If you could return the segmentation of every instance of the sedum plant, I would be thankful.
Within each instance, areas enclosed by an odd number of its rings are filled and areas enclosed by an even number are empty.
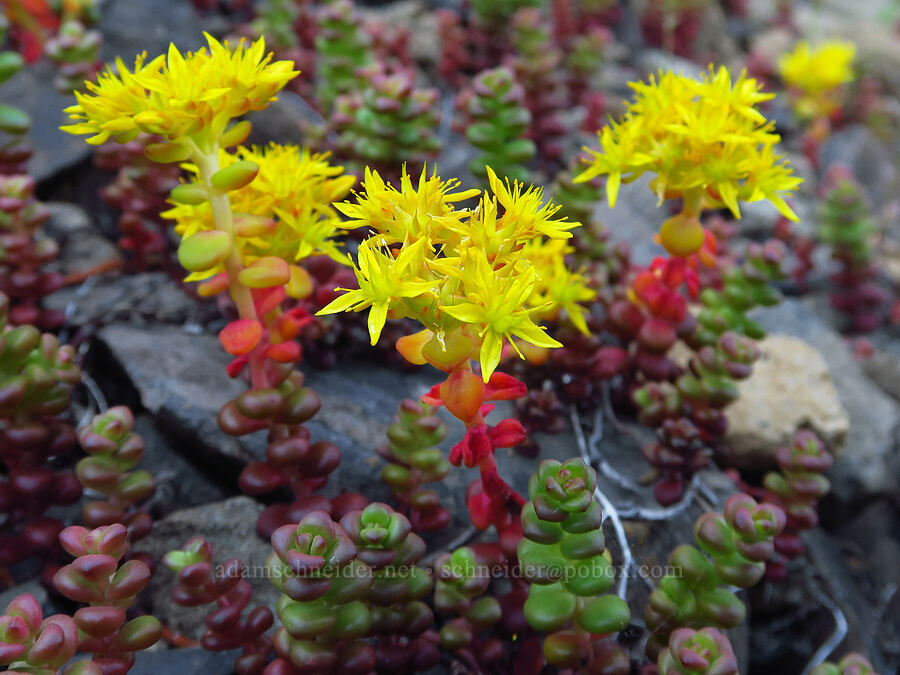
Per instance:
[[[801,120],[826,119],[840,107],[842,87],[855,79],[853,67],[856,54],[856,47],[852,42],[828,41],[814,47],[808,41],[800,41],[795,45],[793,50],[781,55],[777,64],[779,74],[786,85],[793,104],[795,113]]]
[[[826,177],[824,201],[820,208],[820,221],[818,231],[818,240],[830,247],[832,259],[839,263],[842,269],[832,277],[835,287],[831,295],[831,305],[846,316],[846,329],[855,332],[867,332],[877,329],[886,320],[889,309],[890,295],[877,281],[877,271],[874,260],[876,253],[873,242],[877,229],[871,218],[868,202],[862,188],[854,179],[848,170],[835,166]]]
[[[82,509],[82,521],[89,527],[93,528],[122,522],[128,529],[129,540],[133,542],[146,536],[152,527],[152,517],[138,507],[138,503],[150,496],[154,489],[154,478],[147,470],[131,471],[143,457],[144,442],[141,436],[133,432],[134,419],[129,407],[118,406],[96,416],[85,426],[77,430],[80,447],[89,455],[79,461],[76,467],[76,475],[84,488],[101,494],[107,499],[86,502]]]
[[[801,181],[775,153],[775,145],[781,139],[755,106],[775,96],[761,92],[759,83],[743,74],[733,82],[728,68],[722,67],[717,71],[711,71],[699,81],[669,72],[662,73],[645,83],[631,83],[637,95],[628,103],[625,115],[620,121],[598,131],[600,151],[590,150],[592,157],[588,167],[574,180],[583,183],[603,174],[607,176],[606,188],[610,205],[614,207],[621,182],[629,183],[648,172],[653,176],[650,185],[661,204],[666,199],[681,199],[681,210],[663,222],[659,234],[660,242],[670,255],[683,258],[699,252],[704,245],[704,230],[699,218],[704,209],[727,207],[736,218],[740,218],[739,202],[769,200],[787,219],[798,219],[784,199]]]
[[[63,527],[62,520],[44,515],[51,506],[75,504],[81,496],[81,487],[72,473],[53,471],[50,460],[67,455],[75,446],[75,431],[60,417],[68,410],[72,388],[81,381],[81,372],[75,362],[75,352],[70,346],[60,346],[56,338],[29,325],[13,326],[9,324],[9,300],[0,292],[0,463],[5,474],[0,482],[0,505],[5,515],[0,537],[0,565],[12,565],[34,555],[45,555],[55,549],[57,536]]]
[[[355,92],[361,83],[361,79],[357,73],[358,69],[372,65],[370,38],[363,28],[362,20],[350,0],[336,0],[324,4],[318,13],[318,33],[315,39],[316,59],[316,94],[321,111],[326,114],[331,111],[338,96]]]
[[[669,563],[675,572],[664,577],[651,595],[644,620],[651,635],[647,645],[648,656],[655,657],[665,648],[677,628],[733,628],[744,620],[746,608],[729,587],[748,588],[759,582],[765,571],[765,564],[774,552],[774,540],[783,530],[786,522],[784,512],[772,504],[758,504],[747,494],[736,494],[728,499],[721,513],[705,513],[695,522],[694,533],[698,547],[682,544],[671,553]]]
[[[498,474],[493,449],[514,446],[525,438],[521,423],[509,419],[492,426],[485,421],[494,400],[513,400],[526,394],[524,384],[497,371],[505,343],[517,351],[516,339],[545,349],[561,346],[535,322],[535,316],[557,309],[577,318],[584,311],[575,298],[557,296],[556,289],[567,289],[566,277],[576,283],[580,277],[562,268],[552,289],[542,287],[546,260],[527,245],[535,239],[566,239],[578,224],[554,218],[558,206],[542,203],[542,190],[503,182],[488,168],[490,194],[474,190],[455,192],[457,180],[444,181],[423,171],[416,186],[405,173],[398,189],[386,183],[377,173],[368,169],[358,201],[337,206],[349,219],[347,228],[370,227],[377,233],[360,244],[354,267],[360,288],[347,291],[321,310],[320,314],[368,310],[368,326],[372,344],[376,344],[388,317],[416,319],[425,329],[397,340],[397,350],[415,365],[429,363],[449,374],[422,399],[430,405],[442,405],[466,425],[466,435],[450,452],[450,463],[480,468],[481,478],[468,487],[467,502],[475,526],[483,530],[491,525],[504,529],[524,502]],[[479,196],[480,200],[474,210],[456,207],[457,203]],[[534,294],[546,294],[538,306],[528,305]],[[473,359],[480,367],[480,375],[472,368]]]
[[[512,180],[526,181],[530,174],[524,164],[534,157],[536,150],[534,142],[523,136],[531,121],[531,113],[524,106],[524,91],[508,68],[497,68],[479,73],[472,83],[471,89],[461,94],[460,102],[468,119],[465,131],[466,139],[482,153],[472,161],[469,166],[474,175],[483,180],[487,179],[486,167],[491,166],[499,175]]]
[[[397,180],[405,163],[419,168],[428,160],[434,158],[441,148],[441,142],[436,132],[440,119],[437,90],[415,87],[414,72],[406,69],[389,72],[380,63],[358,71],[363,80],[352,92],[338,98],[333,113],[333,124],[337,133],[336,148],[340,155],[367,165]]]
[[[59,540],[62,546],[75,560],[58,571],[53,578],[53,584],[59,592],[70,600],[88,605],[77,610],[73,617],[78,633],[78,650],[93,653],[92,660],[106,675],[125,675],[134,663],[134,653],[150,647],[160,639],[163,628],[154,616],[142,616],[127,621],[126,611],[133,604],[135,597],[150,581],[151,571],[142,561],[134,559],[120,564],[127,550],[127,530],[119,523],[90,530],[77,526],[68,527],[60,533]]]
[[[428,532],[442,529],[450,522],[451,514],[446,508],[440,505],[438,494],[434,490],[424,489],[424,485],[441,481],[451,469],[438,446],[447,435],[447,427],[436,414],[436,408],[418,401],[407,399],[401,402],[397,415],[387,431],[387,442],[378,451],[388,462],[381,471],[381,478],[391,489],[393,498],[399,502],[407,512],[413,529],[419,532]]]
[[[737,660],[730,642],[726,634],[714,628],[705,628],[698,631],[688,628],[681,628],[672,632],[668,645],[660,654],[658,661],[659,675],[738,675],[738,667]]]
[[[298,262],[313,255],[329,255],[340,260],[334,239],[339,233],[338,216],[330,204],[345,195],[355,180],[320,156],[290,146],[236,147],[250,133],[250,122],[235,120],[248,111],[263,109],[294,76],[293,63],[266,56],[264,39],[234,47],[207,36],[208,48],[183,55],[172,45],[167,54],[147,62],[139,56],[132,73],[119,61],[117,73],[105,72],[67,111],[76,123],[63,128],[73,134],[93,134],[87,141],[95,145],[110,139],[126,143],[142,132],[160,136],[165,140],[145,146],[148,158],[161,163],[185,162],[191,178],[171,191],[173,208],[161,214],[176,221],[179,262],[191,273],[186,280],[199,282],[198,293],[208,298],[227,291],[239,316],[219,333],[221,344],[234,358],[227,371],[233,377],[247,373],[251,388],[219,410],[219,426],[236,437],[267,429],[270,436],[266,460],[250,464],[241,475],[241,487],[250,494],[265,494],[286,486],[292,490],[296,508],[305,513],[312,492],[321,487],[340,460],[339,450],[331,443],[309,443],[309,432],[303,425],[320,408],[317,394],[303,384],[303,376],[293,368],[302,355],[295,336],[312,320],[302,307],[285,308],[285,300],[308,297],[315,289],[311,277]],[[265,511],[259,527],[265,535],[292,518],[289,507],[279,504]]]
[[[72,618],[59,614],[44,618],[42,608],[33,595],[27,593],[18,596],[11,601],[0,618],[0,663],[9,673],[28,673],[32,675],[101,675],[101,669],[90,660],[82,660],[69,663],[78,649],[78,630]]]
[[[592,650],[593,635],[606,635],[623,629],[630,621],[630,611],[625,601],[614,595],[603,595],[613,583],[615,574],[602,530],[602,512],[594,497],[597,473],[579,458],[562,463],[552,460],[542,461],[529,483],[529,501],[521,511],[523,538],[518,547],[518,559],[524,576],[532,583],[524,609],[527,622],[536,630],[552,633],[544,640],[543,653],[548,662],[558,667],[574,667],[580,664]]]
[[[241,648],[243,653],[235,660],[234,671],[237,675],[255,675],[261,673],[272,650],[271,640],[264,634],[273,626],[274,618],[268,607],[258,606],[244,614],[251,600],[252,590],[249,582],[243,578],[246,568],[239,559],[230,559],[213,568],[213,547],[201,537],[193,537],[180,549],[168,552],[161,563],[177,574],[177,583],[172,592],[172,600],[181,606],[192,607],[216,603],[205,619],[206,630],[201,639],[201,645],[209,651],[224,651]]]
[[[856,653],[850,653],[843,657],[839,662],[835,663],[826,661],[826,662],[817,666],[811,670],[811,675],[877,675],[874,668],[871,664],[863,655]]]

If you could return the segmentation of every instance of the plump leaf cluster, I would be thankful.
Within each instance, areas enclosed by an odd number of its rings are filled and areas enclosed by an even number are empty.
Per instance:
[[[658,661],[659,675],[738,675],[737,659],[727,635],[715,628],[705,628],[698,631],[688,628],[681,628],[672,632],[668,645],[660,654]]]
[[[868,202],[862,188],[849,172],[836,172],[829,176],[830,187],[824,196],[819,215],[820,219],[818,233],[819,240],[831,247],[836,258],[852,265],[864,266],[870,262],[873,256],[872,239],[877,231],[870,215]]]
[[[747,317],[748,312],[757,307],[776,305],[780,299],[780,294],[770,283],[785,278],[784,262],[787,255],[786,247],[779,240],[771,240],[762,245],[750,244],[744,262],[730,267],[724,272],[720,289],[706,288],[699,294],[702,308],[697,317],[697,327],[688,340],[692,346],[715,344],[721,335],[727,331],[759,340],[765,337],[765,332],[761,325]]]
[[[78,631],[72,618],[61,614],[44,618],[41,606],[31,594],[22,594],[12,600],[0,618],[0,664],[12,672],[27,672],[33,675],[100,675],[100,669],[90,662],[77,662],[64,670],[65,665],[73,657],[78,647]]]
[[[191,538],[181,549],[168,552],[161,560],[166,567],[177,573],[177,584],[172,592],[172,598],[179,605],[193,607],[216,603],[205,619],[206,630],[201,639],[201,645],[209,651],[223,651],[242,648],[244,652],[236,659],[234,667],[237,675],[256,675],[262,671],[271,652],[271,642],[265,634],[274,623],[273,613],[266,607],[259,606],[244,614],[250,602],[252,590],[249,582],[244,579],[245,566],[239,559],[230,559],[213,568],[213,549],[208,542],[199,537]]]
[[[614,582],[615,574],[602,532],[602,512],[594,497],[596,478],[595,471],[578,458],[562,463],[552,460],[543,461],[529,483],[530,500],[522,510],[523,538],[517,549],[522,573],[532,584],[525,606],[525,616],[532,628],[547,632],[560,632],[544,641],[544,654],[550,663],[570,667],[584,656],[590,644],[578,638],[584,633],[607,634],[622,630],[630,621],[630,611],[626,603],[615,595],[603,595]]]
[[[856,653],[852,653],[845,656],[837,663],[831,662],[826,662],[817,666],[811,670],[811,675],[877,675],[872,665],[863,655]]]
[[[502,614],[501,605],[495,597],[486,594],[490,586],[491,576],[489,567],[478,559],[474,551],[466,546],[449,553],[440,554],[434,563],[435,575],[434,606],[438,614],[452,618],[443,625],[440,632],[441,647],[451,651],[458,651],[475,645],[479,632],[488,630],[497,624]]]
[[[382,65],[374,65],[358,71],[363,82],[351,92],[337,99],[333,119],[337,134],[337,149],[340,154],[378,168],[392,175],[398,175],[405,162],[417,167],[433,157],[441,150],[441,142],[436,132],[439,122],[438,92],[433,89],[416,87],[413,72],[406,70],[387,72]]]
[[[318,16],[318,33],[315,41],[316,51],[316,91],[317,97],[324,112],[330,112],[338,96],[354,92],[361,82],[356,70],[372,64],[372,56],[370,48],[370,40],[363,27],[361,18],[350,0],[337,0],[324,6]]]
[[[119,523],[126,524],[129,530],[129,540],[134,541],[148,534],[153,522],[148,514],[134,509],[136,504],[151,495],[154,489],[154,480],[152,474],[145,470],[132,471],[144,454],[144,442],[142,437],[134,432],[134,419],[129,407],[118,406],[94,417],[89,424],[77,430],[79,443],[88,456],[79,461],[76,467],[76,475],[83,486],[105,496],[106,500],[86,502],[82,509],[82,519],[87,526],[92,528]]]
[[[461,95],[464,109],[468,117],[465,134],[470,143],[482,153],[470,163],[470,169],[474,175],[486,180],[486,167],[490,166],[501,176],[513,180],[526,181],[530,174],[525,164],[535,156],[536,148],[533,141],[524,137],[531,120],[531,113],[524,106],[524,91],[509,68],[498,68],[480,72],[473,81],[470,89]]]
[[[161,638],[162,627],[154,616],[142,616],[127,621],[126,611],[133,603],[136,596],[150,580],[151,572],[142,561],[135,559],[119,564],[127,549],[127,530],[122,524],[115,524],[90,530],[77,526],[68,527],[60,533],[60,544],[75,560],[58,571],[53,578],[54,585],[61,594],[73,601],[88,604],[75,612],[73,618],[79,634],[79,650],[94,653],[93,661],[104,668],[104,672],[125,674],[134,662],[134,652],[149,648]]]
[[[377,651],[363,638],[386,634],[412,639],[410,652],[430,651],[427,646],[415,645],[415,639],[431,625],[431,611],[419,600],[431,589],[431,577],[414,565],[425,552],[424,542],[411,532],[409,520],[382,504],[371,504],[365,510],[347,513],[338,525],[326,512],[313,511],[296,524],[283,526],[272,534],[273,553],[268,561],[273,583],[283,594],[277,605],[277,614],[284,627],[275,635],[274,644],[279,657],[299,672],[367,672],[374,667]]]
[[[438,493],[422,486],[440,481],[449,473],[450,466],[437,446],[447,437],[447,427],[436,414],[436,408],[424,403],[408,399],[401,402],[398,412],[387,431],[387,444],[378,450],[389,463],[382,469],[381,478],[391,489],[393,497],[410,510],[410,520],[417,531],[432,531],[441,529],[449,523],[451,513],[439,503]]]
[[[743,604],[729,587],[748,588],[756,584],[765,573],[765,563],[774,553],[774,540],[782,531],[786,523],[784,512],[776,506],[766,503],[758,504],[746,494],[737,494],[728,499],[721,513],[705,513],[695,522],[694,533],[698,547],[683,544],[673,551],[668,562],[675,572],[665,576],[651,595],[645,618],[651,637],[646,649],[653,658],[668,644],[670,634],[679,627],[700,629],[705,627],[732,628],[743,621],[746,611]]]

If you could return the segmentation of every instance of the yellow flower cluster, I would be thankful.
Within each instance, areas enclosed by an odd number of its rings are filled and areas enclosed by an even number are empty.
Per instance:
[[[243,42],[234,48],[206,34],[208,47],[183,55],[171,44],[166,56],[160,56],[147,63],[145,55],[138,56],[133,73],[117,58],[115,73],[111,67],[100,75],[96,83],[87,82],[87,93],[75,92],[77,104],[65,110],[76,123],[62,128],[71,133],[92,136],[86,141],[97,146],[111,138],[124,143],[142,131],[163,136],[170,140],[190,139],[202,149],[209,150],[209,144],[219,139],[230,120],[251,111],[263,109],[287,83],[298,74],[290,61],[273,62],[271,53],[266,56],[264,38],[247,47]]]
[[[292,279],[303,273],[296,269],[296,263],[312,255],[325,254],[344,264],[346,258],[339,252],[336,237],[343,233],[340,217],[332,203],[345,198],[356,181],[354,175],[343,175],[344,167],[331,165],[327,160],[328,154],[312,154],[307,150],[291,145],[285,146],[272,143],[267,148],[239,147],[233,152],[219,150],[219,165],[223,170],[239,161],[250,161],[258,166],[258,173],[250,183],[228,194],[236,225],[235,240],[245,267],[264,256],[276,256],[292,265]],[[196,205],[176,203],[161,215],[175,221],[175,231],[184,239],[202,231],[215,230],[213,211],[209,200]],[[221,265],[214,269],[190,275],[189,281],[207,278],[221,271]],[[198,168],[188,163],[185,168],[192,174],[191,182],[202,186]],[[288,291],[296,290],[289,284]]]
[[[404,171],[399,190],[384,181],[377,173],[367,168],[362,193],[354,203],[335,204],[350,220],[344,227],[371,227],[377,232],[360,244],[355,269],[360,289],[348,290],[322,310],[322,314],[369,309],[368,326],[373,345],[378,339],[387,318],[411,317],[426,326],[418,336],[418,363],[424,363],[423,353],[437,354],[430,362],[450,366],[474,358],[480,360],[483,378],[487,382],[500,360],[504,341],[512,342],[513,336],[545,349],[562,346],[534,321],[565,309],[576,324],[585,330],[584,310],[575,303],[594,297],[581,277],[566,270],[562,257],[570,250],[564,243],[579,224],[554,217],[559,208],[551,203],[542,204],[542,190],[501,181],[488,167],[490,193],[473,190],[459,191],[456,179],[444,181],[423,171],[416,186]],[[481,197],[475,209],[459,208],[456,203]]]
[[[786,218],[797,219],[784,199],[801,181],[775,153],[774,146],[781,139],[755,106],[774,95],[761,92],[757,81],[742,74],[733,84],[729,70],[722,66],[717,72],[712,69],[699,81],[669,72],[650,77],[648,83],[631,83],[636,93],[620,123],[613,122],[598,132],[601,147],[599,151],[589,150],[593,158],[585,171],[575,178],[576,182],[585,182],[601,175],[608,175],[607,190],[610,204],[614,206],[621,181],[630,182],[648,172],[655,175],[650,185],[660,200],[682,196],[699,208],[727,206],[736,217],[740,218],[739,201],[769,200]]]
[[[807,41],[800,41],[792,52],[782,55],[778,63],[779,73],[785,83],[794,92],[796,113],[805,118],[830,114],[839,106],[838,93],[841,86],[854,80],[853,64],[856,52],[855,46],[852,42],[834,41],[826,42],[814,48]]]

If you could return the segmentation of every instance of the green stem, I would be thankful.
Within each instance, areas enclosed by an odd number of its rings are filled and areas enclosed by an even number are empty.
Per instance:
[[[703,193],[702,188],[694,188],[686,191],[683,197],[682,214],[687,217],[695,218],[699,217],[702,209]]]
[[[227,233],[234,239],[234,221],[229,199],[226,191],[213,187],[210,179],[219,169],[218,148],[213,148],[208,152],[203,152],[195,147],[194,160],[202,180],[208,190],[215,230]],[[229,254],[223,264],[229,281],[229,292],[235,304],[241,319],[260,321],[250,289],[241,283],[238,278],[244,267],[238,247],[233,243]],[[266,381],[261,354],[261,345],[251,352],[249,360],[252,387],[266,387]]]

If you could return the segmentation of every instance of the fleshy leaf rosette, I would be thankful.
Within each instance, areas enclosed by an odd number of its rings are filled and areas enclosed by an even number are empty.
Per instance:
[[[680,627],[696,628],[710,627],[731,628],[743,622],[746,612],[744,605],[728,587],[749,588],[761,579],[765,571],[765,563],[774,553],[774,540],[785,527],[786,519],[782,509],[769,503],[758,504],[748,495],[739,493],[728,499],[721,513],[705,513],[696,520],[694,531],[699,549],[689,545],[678,546],[670,555],[669,564],[678,573],[665,576],[651,595],[645,619],[651,638],[647,645],[648,654],[655,658],[667,644],[670,633]]]
[[[435,666],[440,662],[440,655],[433,641],[423,635],[433,624],[433,612],[422,600],[432,589],[432,576],[417,564],[427,550],[423,540],[413,532],[409,520],[383,503],[372,503],[360,511],[352,511],[341,518],[340,525],[347,533],[357,549],[357,559],[372,568],[372,583],[366,592],[371,618],[371,635],[396,636],[379,642],[374,647],[379,662],[388,661],[396,664],[398,668],[409,668],[414,662],[416,671]],[[392,648],[391,642],[396,642],[397,636],[402,636],[408,640],[401,654]]]
[[[40,605],[32,595],[27,593],[18,596],[10,602],[0,619],[0,664],[13,672],[27,672],[36,675],[54,675],[75,655],[79,640],[78,631],[72,618],[64,615],[55,615],[45,619]]]
[[[819,665],[812,669],[810,675],[877,675],[871,663],[862,655],[858,653],[852,653],[843,657],[838,663],[828,662]]]
[[[389,463],[382,468],[381,479],[391,488],[393,497],[407,507],[411,524],[416,531],[425,532],[441,529],[450,522],[450,512],[439,504],[437,492],[422,487],[426,484],[438,482],[446,476],[451,467],[438,447],[447,435],[447,427],[435,413],[436,409],[430,405],[409,399],[401,402],[397,415],[387,431],[387,443],[378,450]]]
[[[682,628],[671,632],[668,647],[661,652],[658,661],[659,675],[738,675],[737,660],[727,635],[714,628],[707,628],[697,631],[687,628]]]
[[[455,652],[475,646],[480,632],[490,629],[501,619],[502,609],[499,600],[486,594],[491,582],[490,567],[478,558],[474,550],[467,546],[439,556],[434,563],[435,575],[435,592],[434,596],[435,610],[438,614],[452,618],[443,625],[440,632],[440,643],[443,648]]]
[[[277,614],[283,625],[274,638],[274,645],[279,657],[303,673],[328,673],[352,663],[374,666],[374,653],[370,646],[357,641],[369,633],[372,617],[365,601],[373,580],[370,567],[357,558],[357,549],[344,529],[324,511],[314,511],[303,518],[299,524],[282,526],[273,533],[271,540],[274,551],[268,562],[273,584],[284,594],[277,603]]]
[[[172,592],[172,599],[179,605],[189,607],[215,603],[205,621],[207,629],[201,639],[201,645],[212,652],[243,648],[243,653],[235,661],[234,668],[237,675],[256,675],[262,671],[272,648],[271,641],[265,635],[274,622],[273,614],[267,607],[259,606],[243,615],[251,600],[252,589],[248,581],[243,578],[246,568],[239,559],[230,559],[213,569],[213,547],[199,536],[190,540],[180,549],[168,552],[163,558],[163,565],[177,573],[177,583]]]
[[[131,542],[148,534],[153,522],[148,513],[133,508],[137,503],[151,495],[155,486],[153,476],[146,470],[131,471],[142,458],[144,450],[143,438],[133,432],[134,419],[129,407],[118,406],[94,417],[90,423],[77,431],[79,443],[88,455],[77,464],[76,473],[82,485],[107,497],[106,501],[93,501],[85,504],[82,511],[82,518],[89,527],[96,527],[120,522],[127,525]]]
[[[580,459],[571,459],[564,463],[553,460],[542,461],[529,483],[530,500],[523,508],[521,517],[523,537],[518,547],[518,558],[523,575],[532,583],[524,608],[526,620],[534,629],[554,633],[545,640],[544,655],[553,665],[571,667],[583,659],[592,645],[584,633],[602,635],[618,632],[630,621],[630,610],[624,601],[613,595],[603,595],[612,585],[615,575],[602,531],[602,512],[594,497],[597,473]],[[574,624],[579,630],[568,629]]]
[[[79,632],[79,650],[93,653],[93,661],[107,673],[125,674],[134,662],[134,652],[149,648],[161,638],[162,627],[154,616],[141,616],[126,622],[126,611],[132,604],[136,596],[150,580],[151,572],[144,563],[136,558],[118,565],[127,550],[127,532],[124,525],[117,523],[91,530],[78,526],[68,527],[59,534],[60,545],[76,559],[59,570],[53,578],[54,585],[59,592],[72,601],[89,604],[76,611],[73,618]]]

